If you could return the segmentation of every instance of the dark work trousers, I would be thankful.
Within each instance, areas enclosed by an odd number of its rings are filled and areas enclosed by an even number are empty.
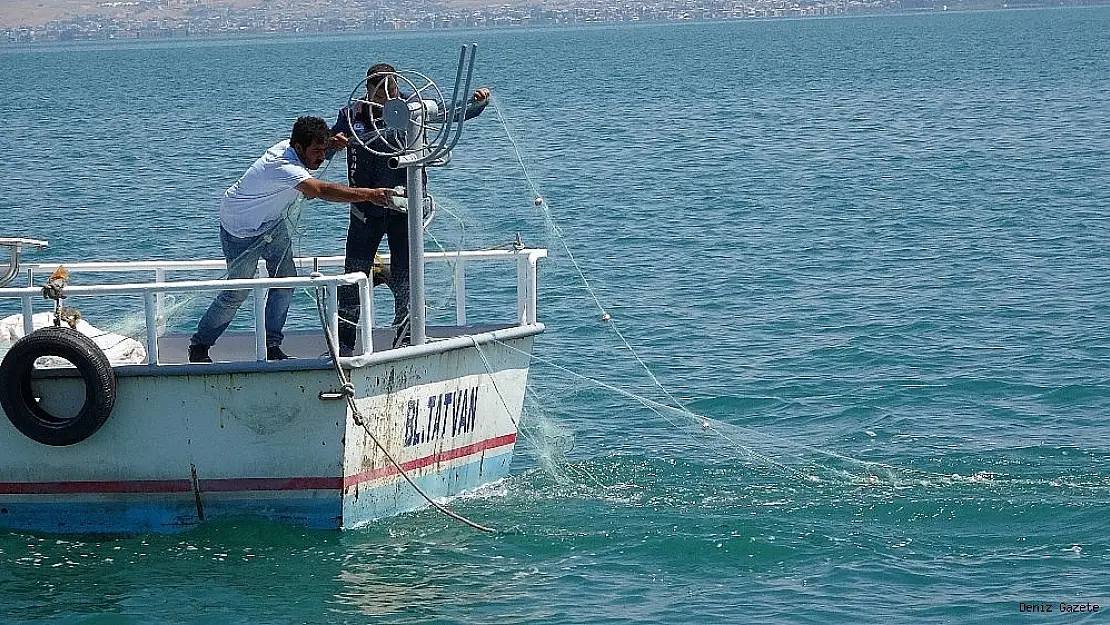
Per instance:
[[[363,218],[352,211],[347,237],[345,252],[345,273],[362,272],[371,277],[374,258],[383,236],[387,237],[390,254],[390,272],[388,285],[394,296],[395,315],[393,325],[398,325],[409,312],[409,250],[407,229],[408,219],[406,214],[387,210],[384,216]],[[360,316],[360,301],[357,285],[339,286],[338,301],[340,311],[339,338],[341,347],[354,347],[357,326]]]

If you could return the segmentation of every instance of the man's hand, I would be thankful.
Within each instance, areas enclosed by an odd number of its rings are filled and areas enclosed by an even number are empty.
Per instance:
[[[332,136],[329,141],[327,148],[330,150],[338,151],[347,148],[349,140],[344,133],[340,132]]]
[[[363,200],[382,207],[391,207],[391,199],[394,194],[392,188],[366,188],[360,190],[367,193],[367,199]]]
[[[384,207],[390,207],[393,194],[392,188],[371,188],[351,187],[314,178],[310,178],[295,186],[307,199],[321,199],[331,202],[367,202]]]
[[[481,102],[485,100],[490,97],[491,91],[487,88],[479,88],[474,91],[473,97],[474,102]]]

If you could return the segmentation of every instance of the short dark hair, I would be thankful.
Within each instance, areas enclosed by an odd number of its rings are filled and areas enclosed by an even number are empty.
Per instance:
[[[330,129],[327,124],[322,118],[311,116],[302,116],[297,119],[293,127],[290,139],[290,144],[305,147],[309,146],[316,142],[321,141],[326,142],[331,138],[332,134]]]
[[[396,72],[395,68],[391,65],[387,63],[379,63],[370,67],[367,71],[367,75],[368,77],[374,74],[379,73],[385,73],[387,72],[392,73]]]

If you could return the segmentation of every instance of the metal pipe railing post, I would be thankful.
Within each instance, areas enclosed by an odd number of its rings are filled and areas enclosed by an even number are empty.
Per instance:
[[[372,278],[367,277],[360,280],[357,286],[360,293],[360,325],[362,346],[360,352],[364,355],[374,352],[373,341],[374,309],[373,302],[373,285]]]
[[[325,288],[325,330],[328,334],[330,338],[330,344],[334,346],[338,349],[339,342],[338,333],[338,285],[327,285]]]
[[[456,298],[456,324],[461,327],[466,325],[467,321],[466,300],[465,267],[466,261],[460,257],[456,261],[454,272],[454,283]]]
[[[536,323],[538,318],[538,277],[537,258],[530,254],[527,259],[527,269],[528,307],[528,316],[527,321],[530,325]]]
[[[526,256],[522,256],[517,259],[517,313],[518,325],[527,325],[529,313],[528,310],[528,265]]]
[[[159,365],[158,338],[159,334],[158,327],[158,313],[159,307],[158,298],[160,294],[152,292],[147,292],[143,296],[146,321],[146,344],[148,365]]]
[[[157,335],[160,336],[164,335],[166,330],[166,323],[164,307],[164,293],[158,292],[155,296],[156,305],[155,310],[157,329]],[[166,273],[165,269],[160,267],[155,270],[155,281],[160,283],[165,281]]]
[[[21,298],[21,303],[23,322],[24,336],[28,335],[34,331],[33,320],[33,311],[32,296],[26,296]]]
[[[266,330],[265,309],[268,291],[267,287],[254,287],[252,290],[254,301],[253,300],[254,320],[255,342],[255,350],[256,360],[261,361],[267,361]]]
[[[424,170],[422,165],[411,165],[406,168],[407,181],[406,192],[408,201],[409,277],[410,291],[409,295],[410,345],[423,345],[426,340],[426,314],[425,301],[423,209],[424,187],[423,176]],[[423,116],[421,112],[409,124],[408,132],[417,134],[420,138],[417,142],[417,150],[421,152],[424,146],[422,127]]]

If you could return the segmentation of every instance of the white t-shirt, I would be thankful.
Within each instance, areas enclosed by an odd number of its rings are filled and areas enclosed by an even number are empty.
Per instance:
[[[313,176],[303,165],[289,141],[285,140],[273,146],[248,169],[238,181],[225,191],[220,204],[220,219],[222,228],[235,237],[244,238],[257,236],[265,232],[280,218],[287,207],[297,200],[300,193],[295,187]]]

